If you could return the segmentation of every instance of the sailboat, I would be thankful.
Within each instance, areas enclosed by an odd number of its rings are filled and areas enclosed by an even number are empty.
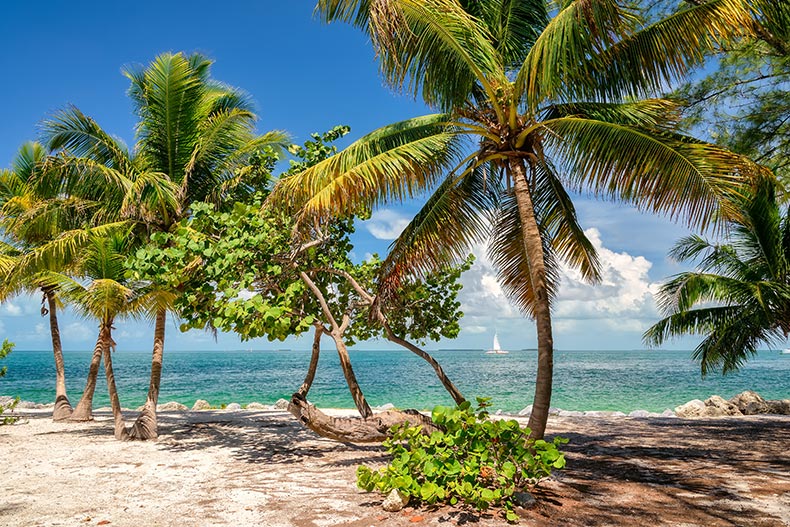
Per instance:
[[[484,352],[487,354],[507,354],[510,352],[506,350],[502,350],[499,342],[497,334],[495,333],[493,341],[492,348]]]

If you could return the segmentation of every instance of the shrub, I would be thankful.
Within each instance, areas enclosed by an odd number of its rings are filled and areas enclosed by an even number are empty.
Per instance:
[[[9,404],[4,404],[0,403],[0,425],[4,425],[16,422],[19,418],[16,416],[2,416],[7,411],[12,411],[19,402],[19,398],[17,398]],[[0,349],[0,359],[4,358],[14,349],[14,344],[7,340],[4,340]],[[0,378],[4,376],[7,371],[7,367],[3,366],[0,370]]]
[[[492,507],[502,507],[504,515],[508,521],[515,522],[518,518],[514,511],[514,493],[532,488],[551,474],[551,469],[562,469],[565,465],[565,458],[558,448],[566,439],[557,437],[551,442],[540,440],[534,441],[529,438],[530,430],[514,420],[490,420],[486,407],[490,406],[488,399],[478,398],[478,411],[473,411],[468,401],[455,408],[437,406],[432,413],[432,419],[442,430],[425,435],[421,426],[412,427],[405,425],[393,428],[393,435],[382,444],[393,457],[389,465],[377,471],[362,465],[357,469],[357,484],[362,489],[386,494],[396,489],[413,500],[428,504],[447,503],[454,505],[461,502],[482,510]]]

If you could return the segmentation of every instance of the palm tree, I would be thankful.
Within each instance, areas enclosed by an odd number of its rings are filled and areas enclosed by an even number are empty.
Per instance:
[[[728,215],[731,211],[722,197],[733,194],[757,168],[729,152],[676,133],[677,106],[668,100],[638,98],[653,95],[701,61],[703,51],[749,28],[749,12],[740,0],[715,0],[643,28],[637,17],[614,0],[547,2],[543,0],[319,0],[317,9],[327,21],[348,21],[369,32],[388,83],[417,95],[440,112],[399,122],[372,132],[332,158],[280,182],[271,198],[300,208],[303,221],[351,214],[389,200],[403,200],[433,189],[433,193],[393,246],[382,268],[380,299],[410,273],[421,273],[464,257],[473,243],[486,239],[503,288],[524,313],[537,321],[538,354],[534,407],[529,423],[534,438],[544,434],[551,394],[553,358],[551,304],[557,289],[560,262],[577,269],[590,281],[598,280],[598,259],[577,218],[568,189],[624,201],[701,226],[716,214]]]
[[[12,164],[12,169],[0,171],[0,227],[10,243],[4,245],[2,251],[6,257],[6,265],[0,266],[0,274],[3,279],[0,288],[0,300],[23,291],[31,292],[40,290],[43,295],[41,312],[43,317],[48,315],[56,373],[56,395],[53,417],[55,421],[69,418],[73,411],[66,391],[64,362],[57,313],[57,309],[62,307],[55,287],[45,285],[47,273],[62,271],[69,262],[63,258],[49,261],[45,268],[30,272],[20,272],[19,265],[22,255],[28,254],[50,242],[70,229],[78,228],[86,219],[86,209],[73,202],[60,201],[57,196],[37,196],[30,185],[48,154],[42,144],[29,142],[22,146]],[[53,206],[54,202],[59,202],[59,206]],[[8,259],[11,255],[18,258]]]
[[[247,185],[239,168],[256,152],[268,148],[281,152],[287,145],[287,135],[277,131],[255,135],[256,117],[246,93],[210,79],[210,60],[198,54],[166,53],[159,56],[147,67],[129,67],[124,72],[131,82],[129,93],[138,119],[135,149],[131,152],[90,118],[72,107],[58,113],[44,125],[48,148],[61,154],[51,157],[48,173],[58,175],[45,180],[59,187],[64,194],[86,198],[104,194],[116,205],[108,219],[125,218],[138,224],[136,234],[142,241],[155,232],[168,232],[189,214],[189,204],[197,200],[220,204],[254,189]],[[162,287],[159,308],[156,313],[150,385],[146,403],[130,433],[135,439],[148,439],[157,437],[156,407],[161,378],[168,296],[175,294],[168,285]]]
[[[112,367],[112,353],[115,349],[116,344],[112,337],[113,325],[117,317],[124,315],[139,315],[149,311],[151,296],[144,290],[135,290],[124,278],[126,271],[124,263],[134,242],[128,232],[118,232],[106,237],[93,237],[85,248],[75,270],[76,278],[54,273],[50,275],[49,280],[52,287],[56,287],[64,297],[68,298],[82,316],[99,320],[99,333],[94,352],[94,357],[98,357],[104,362],[107,386],[115,423],[115,435],[117,439],[129,439],[129,432],[125,427]]]
[[[767,184],[758,188],[754,194],[742,200],[743,216],[727,223],[726,243],[716,244],[694,234],[683,238],[673,248],[671,255],[679,261],[698,261],[698,269],[682,273],[663,284],[657,296],[661,310],[666,316],[645,332],[644,341],[651,346],[659,346],[673,337],[690,334],[705,336],[692,355],[700,363],[702,376],[719,369],[724,375],[736,370],[764,344],[772,345],[787,338],[790,333],[790,209],[781,210],[777,204],[773,186]]]

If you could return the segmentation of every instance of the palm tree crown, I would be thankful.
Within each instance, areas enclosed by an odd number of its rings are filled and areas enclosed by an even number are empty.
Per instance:
[[[663,285],[658,294],[660,308],[666,316],[645,333],[644,340],[648,345],[657,346],[674,337],[686,334],[703,335],[703,339],[694,352],[694,358],[700,362],[702,375],[718,370],[725,374],[736,370],[763,345],[774,345],[786,339],[790,333],[790,209],[782,211],[776,203],[774,188],[766,184],[742,201],[743,215],[727,224],[727,243],[717,244],[695,235],[680,239],[671,253],[679,261],[698,261],[698,269],[677,275]]]
[[[489,253],[498,268],[500,282],[515,304],[537,320],[539,361],[535,408],[530,424],[535,436],[542,436],[550,392],[553,342],[549,309],[557,288],[559,264],[564,262],[592,282],[598,278],[597,256],[576,218],[569,190],[584,191],[633,203],[643,208],[703,226],[714,216],[734,213],[726,198],[739,193],[740,184],[760,170],[732,153],[676,133],[678,109],[670,100],[636,98],[652,95],[702,60],[704,51],[749,29],[749,8],[741,0],[714,0],[644,28],[638,17],[615,0],[567,0],[556,2],[538,0],[319,0],[317,9],[327,21],[348,21],[368,31],[380,58],[382,71],[389,84],[420,96],[440,113],[403,121],[372,132],[332,158],[280,182],[271,199],[292,203],[304,217],[343,216],[391,199],[400,200],[433,189],[433,194],[394,244],[382,267],[380,299],[408,273],[421,272],[463,257],[473,242],[489,240]]]

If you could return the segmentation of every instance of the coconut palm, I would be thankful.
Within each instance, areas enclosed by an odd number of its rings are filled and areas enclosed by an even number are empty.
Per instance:
[[[4,265],[0,265],[0,273],[3,279],[0,288],[0,300],[21,292],[32,292],[40,290],[43,296],[41,312],[43,317],[48,315],[56,373],[56,398],[53,413],[53,420],[62,420],[71,417],[72,408],[66,392],[64,361],[57,315],[57,310],[62,307],[56,288],[46,285],[46,273],[63,271],[69,264],[68,257],[62,254],[58,257],[50,258],[45,265],[30,272],[25,272],[19,267],[24,258],[57,238],[74,240],[74,236],[68,236],[67,232],[73,229],[79,230],[89,220],[91,208],[72,200],[62,199],[58,196],[48,196],[36,195],[31,185],[48,154],[42,144],[29,142],[22,146],[12,164],[11,170],[0,171],[0,227],[8,241],[0,250],[4,255]]]
[[[57,186],[61,193],[88,199],[102,194],[113,205],[116,216],[108,215],[110,222],[118,216],[138,223],[135,235],[142,239],[155,232],[167,232],[188,216],[190,202],[205,201],[220,204],[252,190],[245,182],[241,168],[255,152],[269,148],[282,151],[287,144],[287,136],[281,131],[255,135],[255,117],[249,97],[241,91],[213,80],[210,76],[211,61],[199,54],[166,53],[159,56],[147,67],[129,67],[123,72],[131,81],[129,92],[138,119],[136,143],[132,152],[76,108],[66,108],[44,123],[44,136],[50,149],[60,155],[50,157],[47,176],[40,184]],[[155,438],[157,434],[156,408],[161,378],[167,308],[168,286],[163,286],[160,309],[156,312],[150,386],[146,403],[130,434],[137,439]]]
[[[645,344],[659,346],[668,340],[681,335],[704,335],[692,356],[700,363],[702,375],[719,370],[724,374],[737,370],[748,358],[754,355],[760,345],[774,345],[790,336],[790,209],[779,210],[772,185],[762,185],[753,195],[741,201],[743,216],[728,223],[724,243],[713,242],[693,234],[680,240],[670,254],[679,261],[698,261],[697,270],[679,274],[663,284],[657,296],[660,309],[666,316],[644,334]]]
[[[112,357],[116,344],[112,336],[114,322],[120,316],[135,316],[150,312],[151,296],[145,289],[136,289],[124,279],[126,271],[124,263],[135,240],[126,232],[117,232],[105,237],[93,237],[82,252],[82,256],[76,264],[74,277],[56,273],[50,274],[48,279],[51,286],[57,288],[74,306],[78,313],[99,322],[99,334],[94,350],[94,357],[98,356],[104,362],[107,386],[115,423],[115,435],[117,439],[129,439],[129,433],[124,424],[112,366]]]
[[[544,436],[552,386],[553,342],[550,308],[557,289],[560,263],[576,268],[591,282],[599,277],[596,252],[577,221],[569,190],[587,191],[702,226],[715,215],[732,213],[723,197],[738,192],[739,185],[758,168],[725,150],[675,133],[678,110],[673,102],[648,98],[701,60],[703,51],[749,28],[749,10],[740,0],[714,0],[647,27],[616,0],[547,2],[543,0],[319,0],[317,9],[327,21],[348,21],[369,32],[388,83],[417,95],[440,112],[399,122],[372,132],[337,155],[279,183],[271,198],[300,207],[302,220],[351,214],[390,200],[399,201],[433,190],[426,203],[392,246],[380,278],[382,299],[409,273],[421,273],[464,257],[473,243],[486,239],[503,288],[525,314],[536,319],[538,354],[534,407],[529,423],[534,438]]]

